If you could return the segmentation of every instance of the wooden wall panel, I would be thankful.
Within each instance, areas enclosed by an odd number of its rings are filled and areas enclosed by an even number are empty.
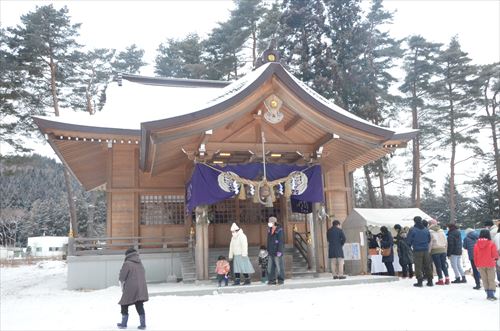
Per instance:
[[[137,212],[136,208],[137,204],[135,203],[136,197],[136,193],[111,193],[110,195],[112,215],[111,224],[111,236],[116,237],[125,237],[137,235],[136,226],[136,216]]]
[[[142,188],[163,189],[167,189],[171,188],[180,189],[184,192],[186,180],[185,166],[181,166],[166,172],[153,176],[148,173],[139,172],[139,186]]]
[[[128,188],[136,186],[136,176],[138,172],[137,163],[138,165],[138,154],[136,153],[137,147],[134,145],[126,145],[116,144],[112,146],[113,152],[112,179],[112,188]]]
[[[326,202],[328,212],[331,216],[333,214],[335,219],[337,219],[342,222],[345,220],[348,214],[348,205],[347,194],[351,194],[350,188],[346,187],[344,168],[343,166],[338,166],[328,170],[327,172],[323,174],[324,178]]]

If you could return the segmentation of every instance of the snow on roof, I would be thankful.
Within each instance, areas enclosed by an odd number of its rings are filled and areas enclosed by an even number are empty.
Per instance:
[[[189,113],[198,109],[221,92],[221,88],[183,87],[178,87],[155,85],[149,85],[128,81],[124,79],[121,87],[114,81],[107,89],[106,103],[102,110],[91,116],[86,112],[78,112],[67,109],[62,110],[59,117],[40,116],[40,118],[63,123],[106,128],[113,128],[139,130],[142,122],[150,121],[172,117]]]
[[[338,113],[345,116],[355,120],[359,122],[362,122],[373,127],[381,128],[383,127],[378,126],[373,123],[363,119],[359,117],[354,114],[347,111],[337,105],[331,101],[322,96],[311,88],[305,83],[287,71],[285,70],[286,73],[299,85],[313,97],[319,102],[330,108],[334,110]],[[395,131],[394,130],[386,128],[382,128],[388,130]]]
[[[60,117],[50,116],[37,116],[40,118],[63,123],[95,127],[140,130],[141,123],[170,118],[187,114],[201,110],[222,102],[230,98],[235,94],[244,89],[258,78],[269,65],[266,64],[244,76],[238,80],[223,88],[201,87],[186,87],[154,85],[133,82],[123,79],[121,87],[114,81],[108,88],[106,94],[107,101],[102,110],[93,115],[83,112],[78,112],[67,109],[61,110]]]

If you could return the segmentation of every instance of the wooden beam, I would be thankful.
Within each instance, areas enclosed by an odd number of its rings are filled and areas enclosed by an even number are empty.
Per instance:
[[[232,138],[235,138],[246,130],[250,127],[254,125],[254,119],[251,120],[245,123],[232,132],[227,136],[220,140],[224,142]]]
[[[208,142],[206,146],[207,152],[215,152],[218,150],[229,151],[227,152],[246,151],[250,150],[256,154],[262,153],[262,144],[253,142],[239,142],[235,143],[217,142]],[[272,151],[277,153],[282,152],[294,152],[298,151],[305,155],[308,153],[314,153],[314,146],[309,144],[294,144],[272,143],[265,143],[265,150]]]
[[[272,134],[277,136],[282,140],[288,142],[293,142],[291,139],[291,137],[284,134],[275,127],[265,122],[263,122],[263,127],[265,128],[265,132],[267,132],[272,133]],[[267,136],[266,139],[268,139]]]
[[[284,130],[285,132],[290,130],[297,125],[303,120],[301,116],[297,115],[295,115],[286,125],[285,123]]]

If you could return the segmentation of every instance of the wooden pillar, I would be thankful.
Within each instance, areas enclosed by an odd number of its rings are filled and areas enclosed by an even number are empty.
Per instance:
[[[314,248],[316,268],[316,272],[328,272],[328,244],[326,238],[326,232],[327,228],[326,223],[326,217],[320,217],[322,207],[320,203],[313,203],[313,218],[314,228],[312,229],[314,241]]]
[[[196,207],[196,221],[196,237],[195,256],[196,276],[198,280],[209,280],[208,269],[208,244],[209,240],[208,235],[208,206],[206,205]]]
[[[315,226],[314,227],[313,213],[310,213],[306,215],[308,224],[309,231],[307,233],[307,239],[306,237],[308,248],[307,253],[308,259],[310,263],[309,268],[310,266],[310,270],[316,270],[316,261],[315,256],[316,258],[315,247],[315,238],[313,230]]]

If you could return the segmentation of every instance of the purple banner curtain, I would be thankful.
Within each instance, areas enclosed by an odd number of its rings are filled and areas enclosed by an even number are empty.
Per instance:
[[[263,176],[263,167],[261,163],[254,163],[238,165],[229,165],[224,167],[216,166],[211,167],[200,163],[195,165],[192,177],[187,184],[186,191],[186,199],[188,211],[192,211],[197,206],[207,204],[213,204],[223,200],[231,198],[235,195],[234,191],[227,192],[219,186],[218,176],[222,173],[212,168],[215,168],[223,172],[233,172],[242,178],[253,180],[260,180]],[[266,176],[268,181],[286,177],[293,171],[301,171],[308,177],[308,183],[307,187],[303,193],[299,195],[292,195],[292,199],[309,202],[323,202],[324,199],[321,169],[320,165],[308,166],[285,165],[273,164],[266,164]]]

